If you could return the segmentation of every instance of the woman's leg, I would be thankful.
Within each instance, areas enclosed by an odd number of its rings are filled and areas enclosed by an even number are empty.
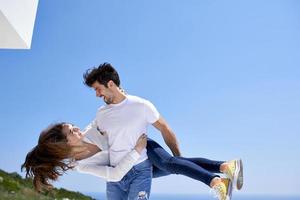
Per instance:
[[[226,162],[222,161],[219,161],[211,160],[204,158],[190,158],[180,157],[176,157],[179,159],[187,160],[194,163],[203,168],[213,173],[222,173],[220,169],[222,164]]]
[[[152,177],[155,178],[156,178],[160,177],[169,175],[172,173],[163,170],[159,168],[154,165],[153,166],[153,173]],[[150,158],[149,160],[151,161]]]
[[[228,161],[224,162],[225,161],[216,161],[210,160],[203,158],[192,158],[176,157],[179,159],[187,160],[192,162],[198,165],[211,172],[216,173],[223,173],[229,178],[230,178],[236,188],[239,190],[243,187],[243,169],[242,160],[240,159]]]
[[[219,177],[218,175],[214,174],[200,166],[186,159],[171,156],[168,152],[163,149],[159,144],[154,141],[150,139],[148,139],[147,146],[147,153],[150,160],[153,164],[156,167],[164,172],[171,174],[181,174],[200,181],[204,183],[209,186],[210,186],[211,182],[215,177]],[[153,173],[153,177],[159,177],[154,174]]]

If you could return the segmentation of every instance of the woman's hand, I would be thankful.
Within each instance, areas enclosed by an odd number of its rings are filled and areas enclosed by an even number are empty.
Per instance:
[[[140,155],[141,153],[142,152],[145,147],[146,149],[147,141],[147,136],[146,134],[142,134],[137,141],[136,146],[135,144],[135,149]]]

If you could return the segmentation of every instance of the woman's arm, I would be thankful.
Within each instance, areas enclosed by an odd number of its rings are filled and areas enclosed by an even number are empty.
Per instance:
[[[113,167],[100,165],[96,163],[87,163],[81,162],[74,168],[77,170],[82,173],[90,174],[104,179],[108,181],[117,182],[121,180],[128,172],[133,166],[138,159],[139,159],[140,155],[136,150],[134,150],[129,153],[121,160],[117,166]]]
[[[83,132],[84,136],[84,141],[90,143],[95,144],[101,148],[101,150],[107,150],[108,148],[108,138],[106,133],[103,133],[99,131],[98,125],[96,120],[93,120],[84,130]]]
[[[94,175],[98,177],[106,179],[107,181],[116,182],[120,181],[128,172],[134,165],[139,158],[140,158],[140,154],[142,151],[146,146],[147,142],[147,138],[145,134],[143,134],[138,140],[136,145],[134,149],[129,153],[119,162],[117,166],[113,167],[105,166],[97,164],[96,162],[92,163],[87,163],[83,162],[79,162],[77,166],[75,166],[75,170],[76,169],[80,172],[89,174]]]

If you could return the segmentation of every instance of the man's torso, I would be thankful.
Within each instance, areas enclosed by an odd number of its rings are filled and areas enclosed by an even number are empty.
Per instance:
[[[121,103],[117,104],[108,105],[99,109],[96,116],[97,124],[101,132],[106,132],[108,136],[109,151],[110,161],[111,165],[114,166],[128,153],[134,148],[139,137],[141,135],[146,132],[148,124],[145,115],[145,106],[142,98],[137,97],[129,95]],[[137,164],[147,159],[146,150],[144,150],[141,155],[140,159],[135,163]]]

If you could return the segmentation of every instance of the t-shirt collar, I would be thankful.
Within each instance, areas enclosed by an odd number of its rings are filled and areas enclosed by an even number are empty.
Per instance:
[[[123,99],[121,102],[120,102],[116,104],[110,104],[107,106],[112,107],[117,107],[122,105],[126,103],[128,99],[127,95],[125,95],[124,101]]]

